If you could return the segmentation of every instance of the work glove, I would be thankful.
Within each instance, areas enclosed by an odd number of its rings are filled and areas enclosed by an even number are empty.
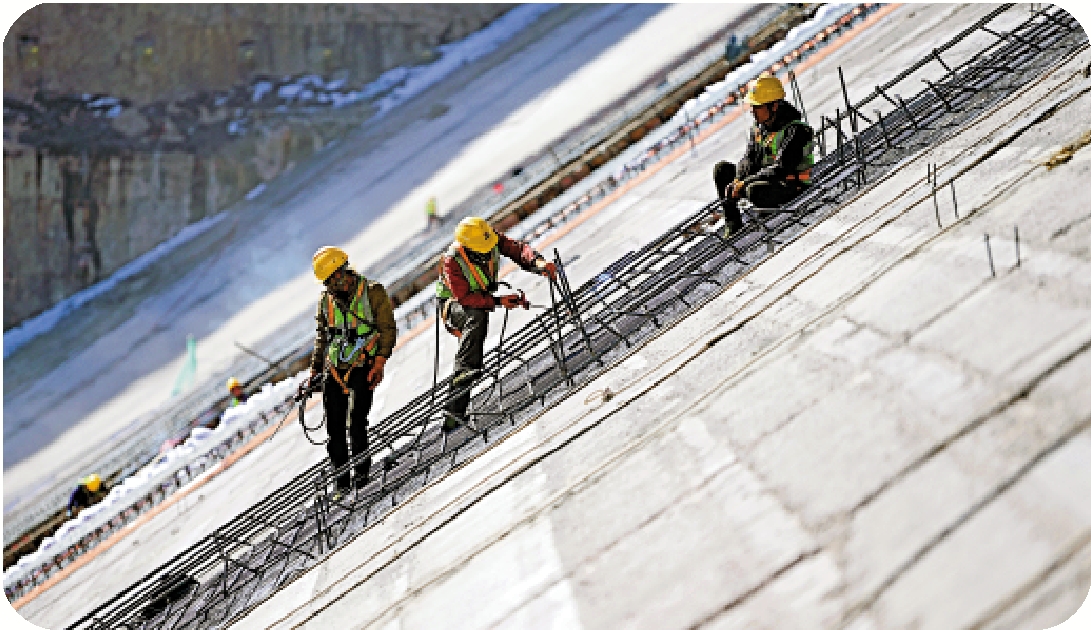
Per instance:
[[[384,369],[387,358],[382,356],[376,356],[367,377],[368,384],[370,389],[373,390],[381,383],[384,377]]]
[[[499,296],[499,303],[506,309],[513,309],[521,306],[523,300],[521,296],[517,294],[510,294],[508,295]]]
[[[552,280],[556,280],[556,264],[540,258],[536,260],[536,267],[540,274],[547,276]]]

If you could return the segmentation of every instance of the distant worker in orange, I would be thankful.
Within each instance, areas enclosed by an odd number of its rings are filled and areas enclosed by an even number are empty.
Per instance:
[[[107,491],[102,482],[101,477],[97,474],[91,474],[79,480],[78,484],[70,496],[66,509],[66,513],[69,518],[75,518],[84,509],[102,500],[106,496]]]
[[[742,229],[742,220],[738,206],[738,199],[747,198],[756,208],[775,208],[786,204],[809,188],[814,160],[813,145],[814,131],[802,118],[798,109],[784,99],[786,95],[783,85],[775,76],[763,76],[758,78],[743,100],[751,106],[754,122],[744,158],[737,165],[725,161],[719,162],[714,169],[714,181],[719,198],[724,201],[724,212],[727,221],[725,236]]]
[[[474,382],[482,367],[489,315],[498,305],[509,310],[525,304],[520,294],[496,295],[500,257],[504,256],[514,261],[525,271],[555,277],[557,267],[528,245],[497,232],[483,218],[467,217],[456,228],[454,241],[443,256],[441,274],[435,286],[444,325],[460,339],[455,361],[452,390],[464,389]],[[454,430],[466,422],[465,416],[471,394],[467,391],[449,400],[443,427],[446,432]]]

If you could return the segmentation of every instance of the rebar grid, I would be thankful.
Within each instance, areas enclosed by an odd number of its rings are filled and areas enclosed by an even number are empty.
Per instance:
[[[73,624],[71,628],[201,628],[227,625],[366,528],[411,493],[450,471],[506,434],[558,403],[651,337],[719,294],[723,288],[807,229],[833,213],[840,204],[910,155],[935,144],[1087,42],[1087,36],[1071,15],[1048,6],[968,60],[920,89],[908,100],[887,96],[927,62],[938,61],[950,43],[858,103],[846,102],[845,110],[819,126],[821,160],[814,167],[815,185],[791,204],[771,212],[759,209],[749,212],[744,230],[727,238],[711,228],[718,224],[723,202],[711,203],[636,252],[631,252],[573,291],[557,252],[558,279],[550,284],[552,305],[486,355],[482,373],[472,385],[471,425],[448,434],[440,430],[444,403],[464,390],[452,389],[449,377],[372,427],[371,448],[336,470],[327,461],[313,467]],[[375,460],[367,486],[343,495],[332,491],[333,480],[365,456]],[[889,111],[872,119],[860,110],[880,97],[886,100]],[[1001,8],[951,41],[960,41],[973,32],[983,32]],[[827,133],[836,134],[836,147],[825,144]],[[850,133],[862,120],[869,125],[857,133]]]

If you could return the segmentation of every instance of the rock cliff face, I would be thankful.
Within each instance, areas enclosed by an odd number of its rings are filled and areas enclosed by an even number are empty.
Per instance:
[[[107,275],[197,220],[215,213],[320,148],[368,115],[366,84],[391,68],[427,62],[437,57],[436,46],[463,38],[510,9],[512,5],[38,5],[18,19],[4,40],[4,330]]]
[[[21,15],[4,40],[4,95],[28,99],[40,90],[59,93],[105,92],[128,97],[141,104],[203,90],[226,89],[259,75],[326,74],[342,69],[349,80],[364,83],[390,68],[431,60],[436,46],[466,37],[509,9],[513,5],[491,4],[112,4],[104,5],[42,4]]]

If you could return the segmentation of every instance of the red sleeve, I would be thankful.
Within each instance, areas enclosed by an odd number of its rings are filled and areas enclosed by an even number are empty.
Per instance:
[[[451,256],[444,256],[443,261],[443,271],[454,298],[465,307],[493,310],[496,305],[496,299],[490,294],[482,291],[472,292],[459,264]]]
[[[503,234],[498,232],[499,241],[498,244],[499,250],[502,255],[514,261],[525,271],[537,273],[535,262],[541,255],[524,242],[509,238]]]

